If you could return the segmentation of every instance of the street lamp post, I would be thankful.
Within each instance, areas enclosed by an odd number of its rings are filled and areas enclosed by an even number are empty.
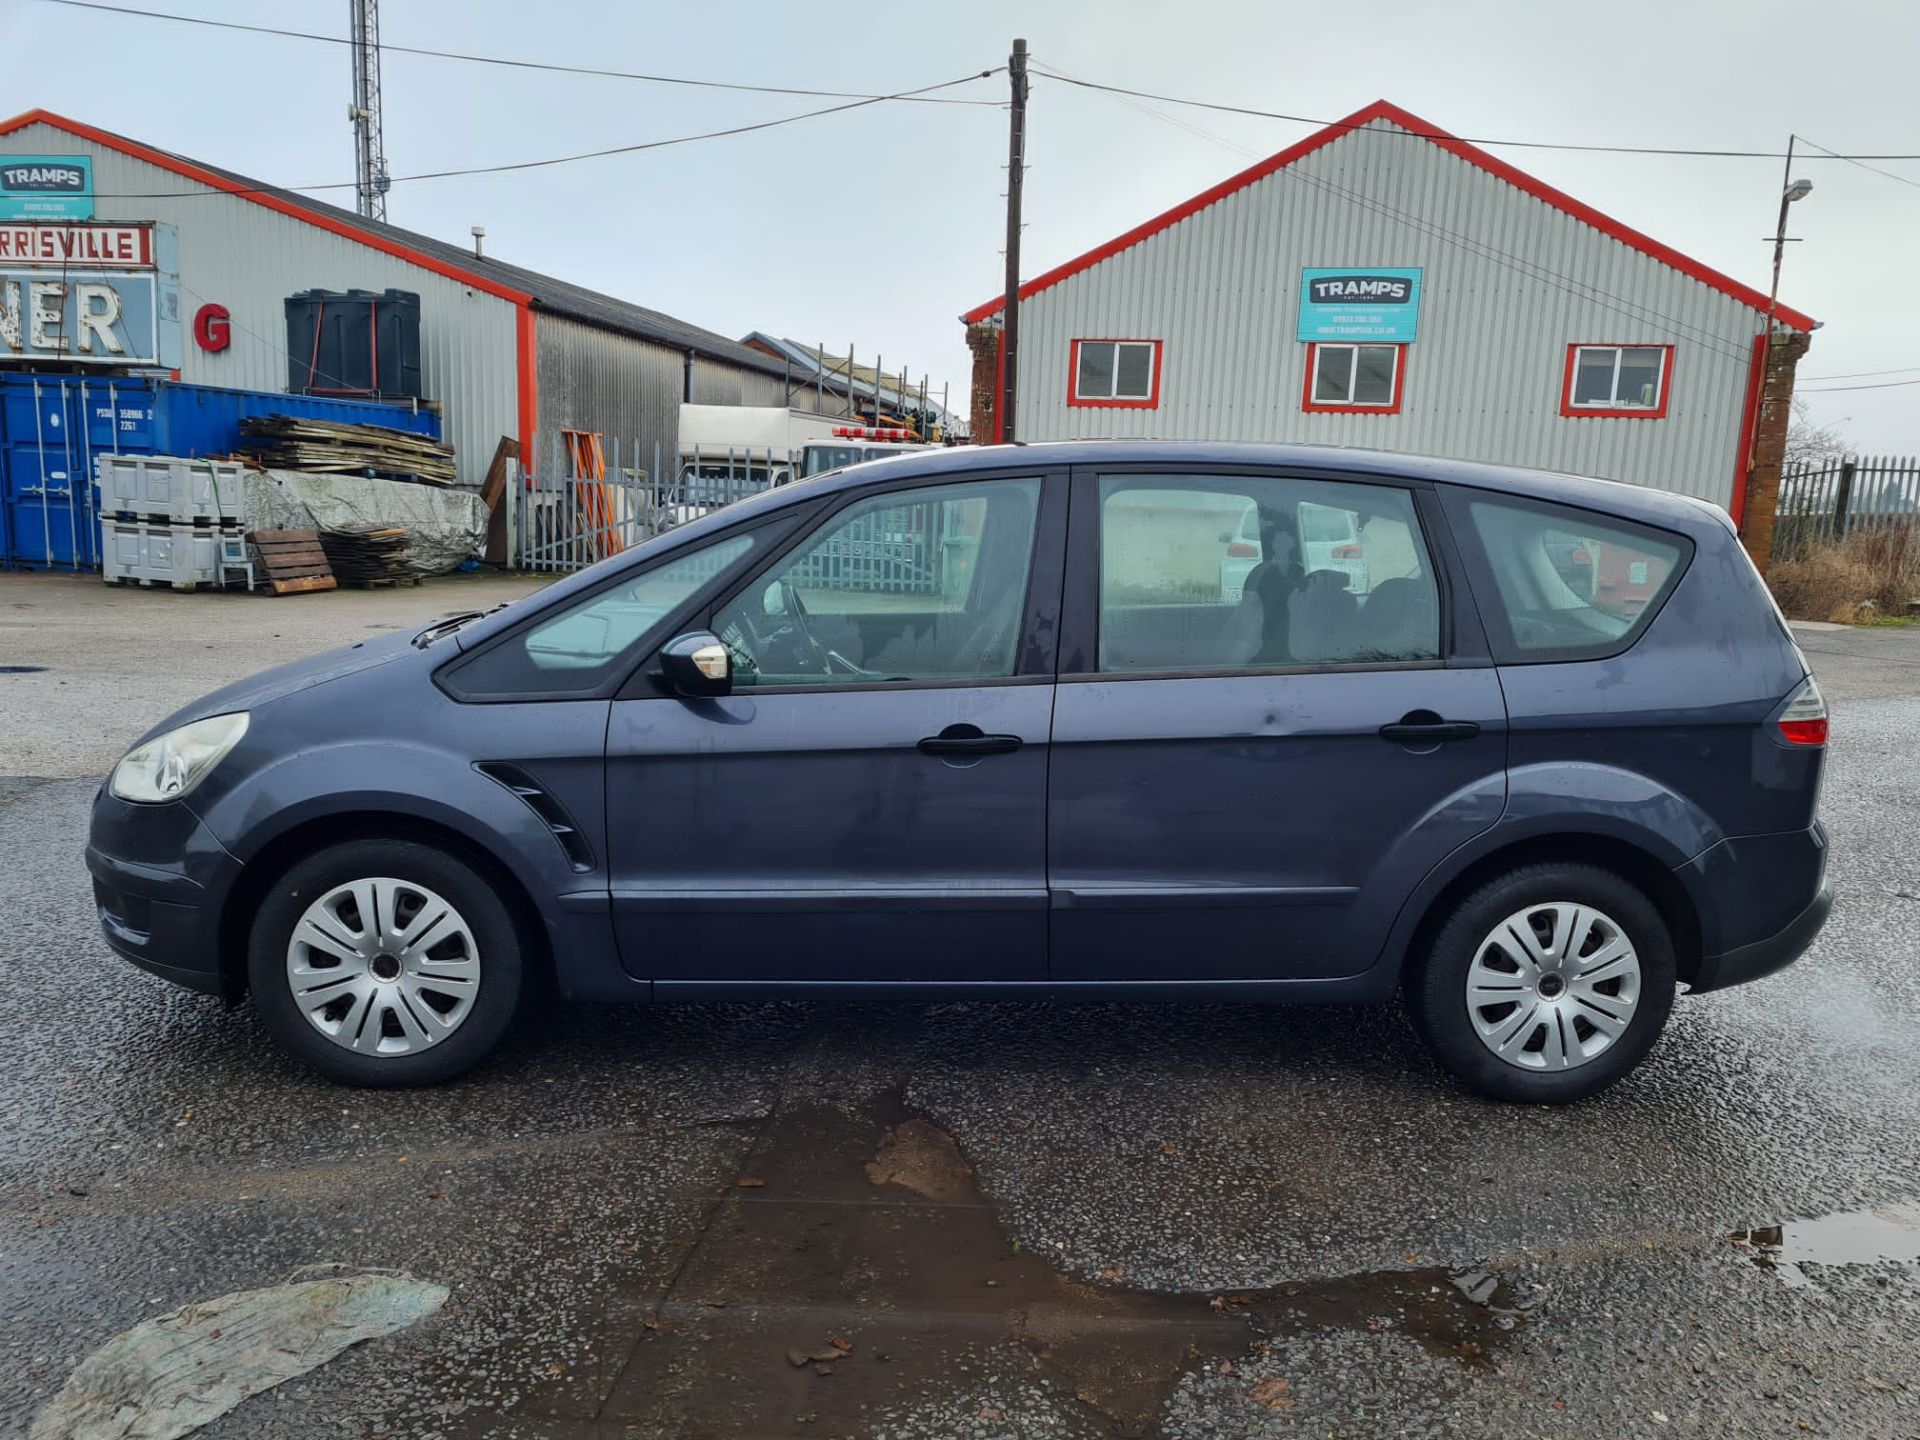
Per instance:
[[[1776,229],[1773,239],[1774,247],[1771,284],[1766,315],[1766,334],[1770,344],[1775,321],[1779,283],[1785,244],[1788,212],[1790,205],[1804,198],[1812,191],[1812,183],[1804,178],[1796,180],[1791,177],[1795,137],[1790,135]]]

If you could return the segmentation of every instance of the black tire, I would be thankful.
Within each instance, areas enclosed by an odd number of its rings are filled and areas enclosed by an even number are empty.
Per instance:
[[[1452,1075],[1483,1096],[1522,1103],[1561,1104],[1584,1099],[1606,1089],[1637,1066],[1658,1039],[1670,1012],[1675,988],[1676,968],[1672,938],[1658,910],[1639,888],[1612,871],[1591,864],[1543,863],[1522,867],[1483,884],[1458,903],[1440,925],[1429,950],[1409,976],[1404,990],[1415,1024],[1437,1061]],[[1640,964],[1640,997],[1625,1031],[1605,1049],[1583,1064],[1564,1070],[1525,1069],[1494,1054],[1475,1030],[1467,999],[1468,976],[1479,946],[1502,921],[1531,905],[1545,905],[1558,901],[1594,906],[1612,920],[1630,941]]]
[[[524,968],[521,943],[513,918],[489,881],[463,861],[433,846],[410,840],[374,839],[343,843],[321,850],[296,863],[269,889],[254,918],[249,937],[248,974],[255,1008],[269,1031],[285,1047],[313,1069],[337,1082],[376,1089],[435,1085],[470,1071],[494,1048],[519,1008]],[[477,995],[454,1031],[411,1054],[373,1055],[357,1053],[321,1034],[297,1006],[287,975],[288,948],[296,926],[310,904],[338,886],[370,877],[389,877],[427,888],[450,904],[470,929],[479,960]]]

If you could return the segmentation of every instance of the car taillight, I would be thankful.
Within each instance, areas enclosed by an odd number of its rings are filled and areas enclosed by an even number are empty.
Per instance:
[[[1829,720],[1826,704],[1813,678],[1809,676],[1793,693],[1773,721],[1781,737],[1791,744],[1814,747],[1824,746],[1828,742]]]
[[[1228,545],[1226,553],[1229,558],[1258,558],[1259,552],[1257,547],[1249,542],[1235,541]]]
[[[1364,552],[1361,546],[1354,544],[1342,544],[1334,547],[1330,553],[1332,558],[1354,560],[1363,558]]]

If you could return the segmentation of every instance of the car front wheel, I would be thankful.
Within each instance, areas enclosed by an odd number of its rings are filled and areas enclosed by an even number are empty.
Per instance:
[[[438,1083],[470,1070],[495,1046],[518,1006],[522,975],[520,944],[511,916],[488,882],[464,862],[432,846],[405,840],[369,840],[328,847],[295,864],[269,891],[253,921],[248,954],[249,978],[256,1008],[274,1037],[313,1068],[338,1082],[395,1088]]]
[[[1657,909],[1638,888],[1611,871],[1593,865],[1551,863],[1520,868],[1479,887],[1456,906],[1440,927],[1424,962],[1408,981],[1407,996],[1417,1026],[1440,1063],[1473,1089],[1494,1098],[1531,1103],[1566,1103],[1599,1093],[1633,1069],[1647,1054],[1666,1023],[1675,990],[1675,960],[1671,937]]]

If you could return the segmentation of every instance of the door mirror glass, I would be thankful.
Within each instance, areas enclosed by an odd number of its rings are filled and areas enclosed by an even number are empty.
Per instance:
[[[690,697],[709,697],[727,695],[731,690],[731,656],[727,647],[711,632],[697,631],[682,635],[669,642],[661,651],[663,676],[671,690],[677,694]]]

